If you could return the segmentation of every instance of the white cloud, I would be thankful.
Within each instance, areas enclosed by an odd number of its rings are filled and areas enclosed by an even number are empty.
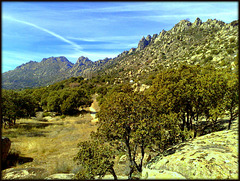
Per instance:
[[[127,36],[128,35],[124,36],[113,36],[95,37],[91,36],[93,37],[83,37],[85,38],[79,37],[75,37],[71,36],[67,37],[68,39],[75,40],[85,41],[92,42],[107,41],[119,41],[132,40],[130,41],[134,40],[138,40],[139,38],[139,36],[135,35],[131,35]]]
[[[51,35],[66,43],[67,43],[73,46],[76,51],[81,51],[82,48],[80,46],[73,42],[67,39],[60,35],[45,28],[39,26],[35,24],[25,21],[16,19],[9,16],[4,15],[3,18],[4,19],[10,20],[13,21],[24,24],[34,27]]]

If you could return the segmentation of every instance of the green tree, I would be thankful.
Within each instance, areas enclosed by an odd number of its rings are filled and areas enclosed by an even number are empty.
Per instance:
[[[181,65],[177,68],[173,68],[164,70],[157,75],[156,79],[153,80],[153,85],[146,92],[157,109],[163,114],[176,113],[181,121],[181,128],[182,132],[194,130],[194,137],[196,136],[198,129],[204,129],[207,127],[199,127],[201,120],[205,117],[207,121],[207,126],[215,125],[218,119],[225,114],[223,99],[226,93],[226,86],[227,81],[224,75],[223,70],[217,69],[210,65],[201,67],[202,66],[190,65]],[[183,138],[183,142],[185,139],[184,134],[182,134]]]
[[[16,120],[16,119],[26,117],[34,116],[35,114],[35,109],[37,108],[37,104],[34,98],[30,95],[25,94],[25,92],[19,92],[11,90],[4,90],[3,88],[2,93],[2,116],[6,118],[14,121],[14,125]]]
[[[58,91],[52,91],[47,98],[47,109],[48,111],[52,111],[60,113],[61,111],[60,105],[61,105],[62,100],[60,99],[60,95]]]
[[[106,144],[98,142],[99,141],[86,141],[78,143],[79,151],[77,155],[74,159],[79,164],[83,167],[82,168],[76,175],[76,179],[94,179],[95,176],[98,176],[100,178],[104,177],[107,172],[110,172],[113,176],[116,181],[117,177],[113,167],[114,165],[114,160],[113,162],[114,156],[114,152],[111,148],[111,147]]]
[[[17,114],[18,107],[16,103],[17,103],[16,99],[18,95],[17,92],[10,90],[8,90],[2,89],[2,96],[1,109],[3,117],[4,117],[11,120],[16,120],[17,116],[18,118],[18,112]]]
[[[158,119],[157,112],[152,108],[151,103],[144,95],[139,93],[135,93],[126,86],[121,90],[124,92],[114,92],[107,96],[106,100],[102,103],[100,107],[100,112],[96,115],[99,119],[99,126],[97,131],[95,135],[98,139],[109,142],[113,145],[123,145],[123,150],[126,150],[126,153],[128,156],[130,171],[128,176],[131,180],[134,171],[142,172],[143,161],[146,149],[153,146],[159,140],[163,137],[164,130],[162,129],[163,125]],[[136,159],[138,152],[141,156],[140,161],[137,161]]]
[[[227,85],[227,90],[224,99],[224,103],[226,111],[230,118],[229,117],[229,122],[228,129],[232,128],[231,127],[232,122],[239,114],[238,108],[239,104],[239,82],[237,74],[232,72],[233,71],[229,71],[225,73],[226,79],[228,80]]]
[[[41,100],[44,95],[45,91],[46,93],[46,88],[38,88],[34,90],[31,95],[34,97],[40,107],[41,107]]]
[[[177,68],[168,69],[161,71],[153,81],[153,85],[148,89],[146,93],[150,98],[152,102],[160,113],[169,115],[169,114],[173,113],[177,114],[179,120],[181,120],[181,129],[183,132],[186,128],[189,132],[189,130],[193,129],[193,120],[198,117],[201,113],[199,109],[196,109],[197,105],[193,104],[197,102],[198,97],[196,97],[196,77],[198,73],[198,66],[188,66],[184,65]],[[182,135],[184,140],[185,140],[184,135]]]

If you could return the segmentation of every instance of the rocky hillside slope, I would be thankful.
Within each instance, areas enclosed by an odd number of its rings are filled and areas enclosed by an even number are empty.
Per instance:
[[[225,67],[229,66],[235,69],[238,59],[237,55],[238,51],[238,21],[234,21],[231,23],[227,24],[221,21],[209,19],[207,22],[203,22],[198,18],[192,23],[186,20],[181,21],[168,31],[163,30],[157,35],[152,36],[148,35],[146,39],[144,38],[140,41],[137,49],[132,49],[123,53],[122,58],[113,65],[109,66],[105,72],[109,74],[117,74],[117,76],[123,79],[133,80],[136,82],[143,80],[148,76],[156,74],[156,72],[164,67],[172,67],[177,66],[181,62],[185,62],[191,64],[209,64],[211,63],[219,67]]]
[[[14,89],[43,86],[71,77],[82,76],[88,78],[98,75],[108,75],[125,80],[134,80],[134,82],[142,82],[147,76],[154,75],[156,71],[164,67],[168,67],[177,66],[181,62],[185,62],[191,64],[207,64],[212,63],[220,67],[227,67],[236,68],[238,58],[237,54],[238,50],[238,20],[228,24],[222,21],[214,20],[210,19],[204,22],[198,18],[192,23],[187,20],[183,20],[176,24],[173,28],[168,31],[163,30],[158,34],[148,35],[140,40],[137,48],[132,48],[128,51],[123,52],[114,58],[107,58],[94,62],[83,56],[79,58],[75,64],[71,63],[64,57],[56,57],[44,58],[40,63],[31,61],[18,67],[14,70],[6,72],[2,74],[2,87],[8,89]]]
[[[156,157],[152,162],[148,164],[147,168],[144,170],[143,175],[149,179],[152,178],[161,178],[161,173],[168,172],[168,171],[177,173],[181,175],[187,179],[238,179],[238,120],[235,120],[233,126],[231,130],[226,130],[215,132],[202,136],[198,137],[193,140],[176,146],[171,149],[171,153],[167,156],[161,157]],[[156,174],[156,170],[159,174]]]

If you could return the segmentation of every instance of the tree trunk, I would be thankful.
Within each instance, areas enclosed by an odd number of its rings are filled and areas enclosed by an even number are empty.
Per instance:
[[[128,180],[132,180],[132,175],[134,171],[134,167],[132,163],[131,162],[130,169],[130,174],[129,172]]]
[[[125,141],[125,142],[128,154],[129,160],[131,165],[130,166],[130,170],[128,178],[130,181],[132,179],[132,175],[134,171],[134,164],[132,159],[132,155],[130,147],[130,142],[129,144],[130,139],[127,135]]]
[[[142,140],[141,151],[141,158],[140,163],[138,167],[139,167],[138,170],[140,172],[142,172],[142,168],[145,151],[144,153],[144,143]]]
[[[232,122],[232,116],[229,121],[228,128],[228,130],[230,130]]]
[[[110,173],[113,175],[114,179],[114,180],[118,180],[117,177],[117,176],[112,166],[110,169]]]
[[[186,121],[187,125],[186,123],[187,127],[188,132],[190,130],[190,126],[189,113],[187,111],[187,123]]]
[[[183,121],[182,127],[182,131],[184,131],[185,126],[186,122],[185,120],[185,116],[184,114],[182,119]]]
[[[228,131],[231,127],[232,122],[233,118],[233,112],[234,111],[230,110],[231,114],[230,112],[230,117],[228,127]]]

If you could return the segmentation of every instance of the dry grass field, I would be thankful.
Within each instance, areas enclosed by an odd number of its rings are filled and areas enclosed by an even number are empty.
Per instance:
[[[94,114],[91,115],[90,108],[86,108],[85,114],[73,117],[67,116],[62,119],[58,116],[53,118],[47,116],[47,121],[39,121],[32,119],[23,119],[17,120],[15,128],[5,129],[2,130],[2,136],[9,137],[12,143],[10,151],[12,153],[20,154],[19,155],[21,159],[18,159],[16,164],[13,168],[27,168],[34,167],[46,169],[46,173],[41,177],[44,177],[56,173],[68,173],[77,171],[77,166],[75,162],[74,164],[73,158],[78,152],[77,144],[82,141],[89,140],[91,132],[96,130],[97,127],[94,122],[92,122]],[[95,108],[97,106],[94,101]]]

